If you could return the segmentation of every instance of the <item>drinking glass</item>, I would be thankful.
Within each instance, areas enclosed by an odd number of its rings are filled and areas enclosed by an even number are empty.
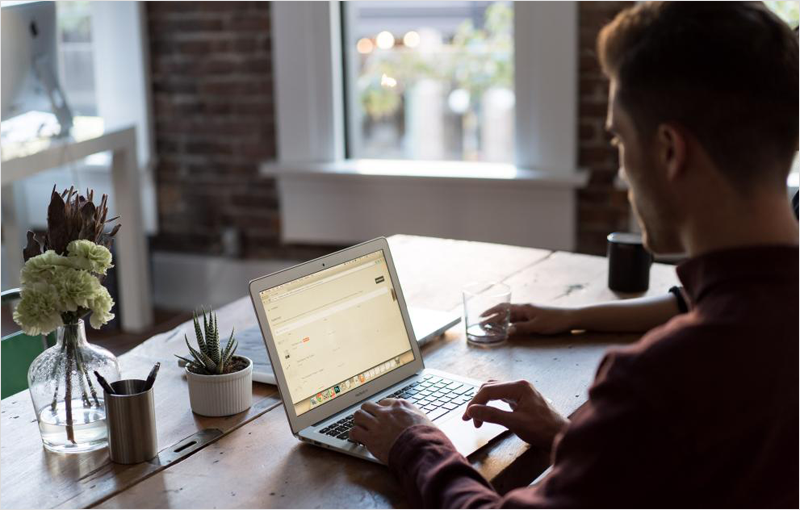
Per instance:
[[[507,339],[508,333],[510,314],[508,305],[511,298],[511,288],[505,284],[493,282],[476,282],[465,286],[462,291],[464,310],[464,321],[468,343],[481,345],[492,345],[502,343]]]

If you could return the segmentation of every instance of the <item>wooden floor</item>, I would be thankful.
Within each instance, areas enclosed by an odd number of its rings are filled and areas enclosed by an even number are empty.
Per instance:
[[[87,338],[89,342],[103,347],[112,352],[116,357],[137,346],[152,336],[172,329],[191,318],[191,312],[163,310],[155,309],[154,314],[154,326],[141,333],[125,333],[116,328],[108,327],[99,330],[95,330],[87,326]],[[9,307],[2,306],[2,337],[20,330],[19,326],[13,322],[12,313]]]

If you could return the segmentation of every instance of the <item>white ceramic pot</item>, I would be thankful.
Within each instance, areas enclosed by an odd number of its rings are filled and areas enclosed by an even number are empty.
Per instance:
[[[189,389],[190,404],[193,412],[199,415],[211,417],[227,416],[239,413],[250,408],[252,404],[252,371],[253,363],[249,358],[242,356],[236,356],[248,360],[248,367],[232,374],[214,375],[204,375],[192,373],[186,368],[186,373]]]

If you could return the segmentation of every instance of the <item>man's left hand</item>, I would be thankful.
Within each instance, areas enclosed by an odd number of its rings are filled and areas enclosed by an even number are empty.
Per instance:
[[[350,439],[363,444],[381,463],[388,464],[388,458],[392,447],[404,430],[415,425],[428,425],[433,426],[433,424],[424,413],[408,401],[388,398],[377,403],[369,402],[365,403],[362,408],[354,413],[354,426],[350,432]]]

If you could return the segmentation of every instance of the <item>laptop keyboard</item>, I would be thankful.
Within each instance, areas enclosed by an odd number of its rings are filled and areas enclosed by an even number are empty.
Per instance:
[[[476,391],[473,385],[431,375],[425,375],[423,379],[412,383],[383,398],[392,398],[405,399],[413,403],[418,407],[433,421],[440,419],[451,411],[470,401]],[[321,429],[320,433],[336,438],[353,442],[349,437],[349,431],[354,426],[352,414]]]

